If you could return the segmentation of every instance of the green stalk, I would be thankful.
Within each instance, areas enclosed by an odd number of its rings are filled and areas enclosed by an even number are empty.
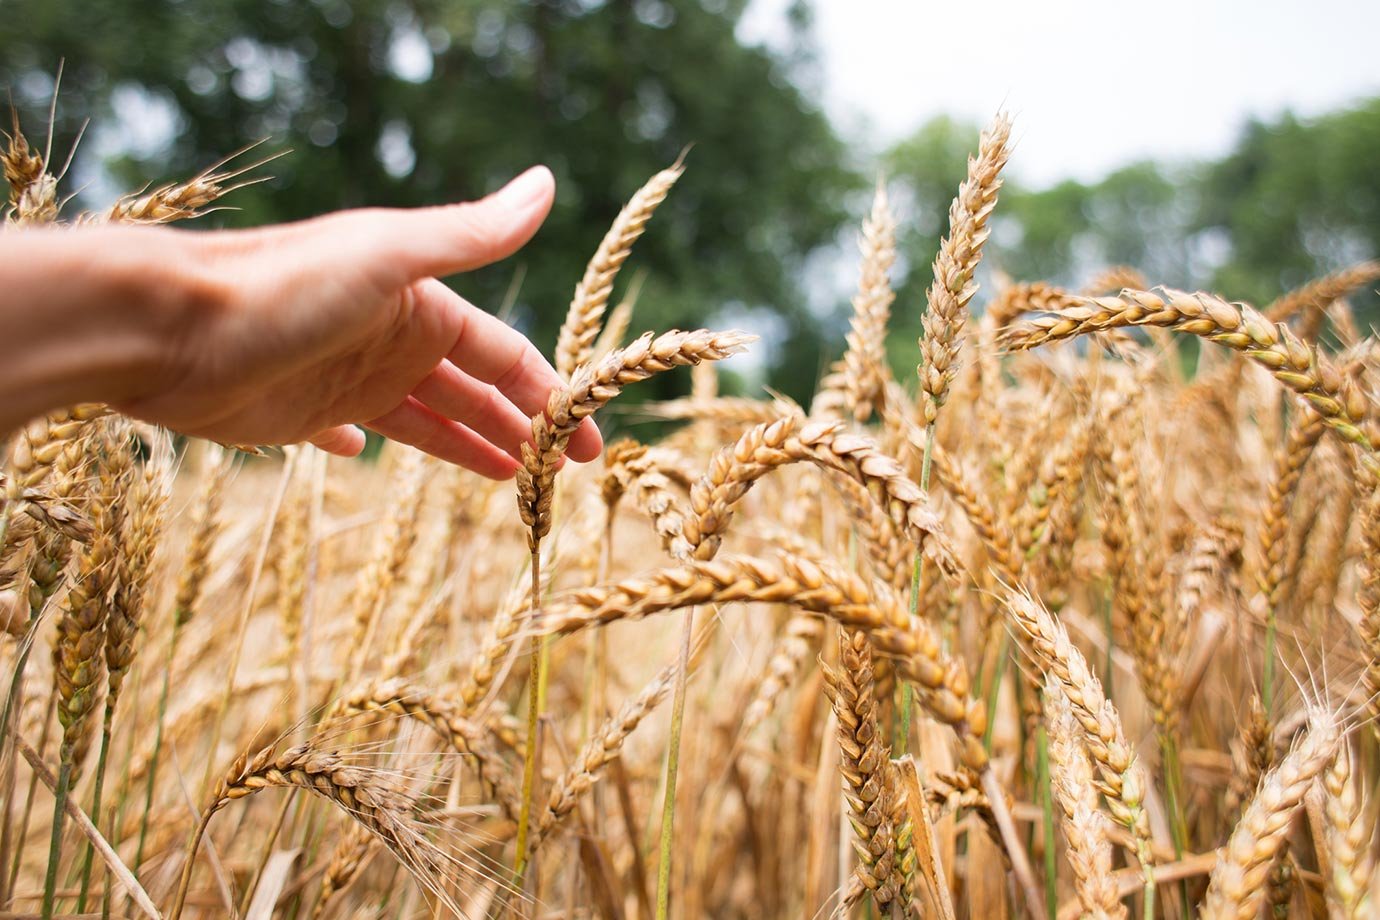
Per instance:
[[[656,920],[667,920],[669,913],[669,901],[674,818],[676,806],[676,792],[690,653],[694,628],[695,608],[691,607],[687,613],[683,630],[673,702],[666,770],[666,780],[660,832],[657,886]]]
[[[28,629],[21,643],[10,685],[0,717],[0,737],[7,737],[11,716],[22,693],[22,679],[32,647],[38,622],[37,613],[31,610]]]
[[[529,656],[527,731],[527,750],[524,762],[522,797],[515,843],[516,849],[513,888],[522,890],[528,860],[527,848],[536,781],[536,769],[540,752],[539,722],[541,710],[540,686],[543,680],[543,657],[545,642],[539,639]],[[536,546],[531,555],[531,603],[534,627],[539,621],[541,574],[540,547]]]
[[[1166,803],[1170,818],[1171,829],[1176,859],[1183,859],[1187,844],[1187,831],[1182,800],[1182,774],[1175,740],[1166,733],[1162,735],[1161,743],[1165,772]]]
[[[0,779],[0,795],[4,795],[3,823],[0,827],[0,866],[8,864],[13,831],[11,818],[12,796],[17,764],[17,753],[5,760],[4,775]],[[6,696],[3,715],[0,719],[0,738],[7,738],[11,711],[22,707],[23,690],[22,677],[32,640],[33,622],[31,621],[29,635],[20,651],[10,689]],[[0,885],[0,906],[8,906],[10,899],[8,894],[14,883],[12,877],[7,885]],[[32,797],[33,783],[31,779],[30,790],[30,801]],[[15,861],[19,861],[20,853],[16,850]]]
[[[1175,738],[1167,732],[1163,732],[1161,740],[1162,755],[1165,772],[1166,806],[1169,816],[1171,833],[1176,859],[1183,859],[1188,847],[1188,832],[1184,810],[1182,769]],[[1189,914],[1189,894],[1186,880],[1180,880],[1181,909],[1185,920]]]
[[[98,822],[100,818],[103,794],[113,723],[113,707],[107,695],[101,740],[97,763],[92,806],[90,813],[93,817],[93,822]],[[91,876],[94,863],[95,844],[88,840],[83,861],[76,914],[85,914]]]
[[[1045,726],[1042,722],[1037,729],[1037,771],[1043,819],[1044,866],[1045,876],[1046,917],[1053,918],[1057,916],[1057,856],[1054,826],[1053,803],[1048,747],[1048,738]]]
[[[45,879],[42,907],[42,920],[53,920],[57,877],[61,853],[63,829],[66,815],[65,809],[71,781],[73,750],[71,744],[63,743],[57,786],[55,790],[55,806],[50,843],[49,858]]]
[[[898,757],[908,753],[909,731],[912,707],[912,692],[909,683],[898,682],[897,695],[899,717],[893,735],[893,751]],[[909,610],[912,620],[919,616],[920,590],[924,561],[918,546],[913,563],[911,591]],[[932,463],[932,446],[935,428],[931,422],[926,429],[926,440],[922,456],[921,489],[928,493]]]
[[[154,747],[147,772],[143,813],[141,818],[138,842],[132,869],[136,877],[141,867],[146,843],[149,819],[152,807],[164,733],[171,672],[176,652],[181,629],[177,622],[180,618],[179,611],[174,614],[174,622],[158,705]]]
[[[38,774],[31,771],[28,789],[19,825],[18,839],[22,840],[26,838],[38,784]],[[16,886],[23,855],[22,849],[15,849],[9,870],[6,891],[12,893]],[[51,700],[41,726],[39,750],[46,750],[54,720]],[[0,904],[0,909],[8,909],[12,898],[7,896]],[[9,831],[10,827],[6,825],[5,830]]]
[[[1006,669],[1005,664],[1009,654],[1010,635],[1004,630],[1002,636],[987,695],[987,724],[983,738],[983,745],[986,752],[990,754],[993,746],[996,721],[995,715],[999,700],[999,696],[1002,680]]]
[[[912,709],[912,694],[910,684],[899,679],[896,690],[897,718],[893,730],[892,750],[904,754],[907,750]],[[909,611],[912,621],[918,617],[918,611],[922,569],[922,558],[917,551],[913,565]]]

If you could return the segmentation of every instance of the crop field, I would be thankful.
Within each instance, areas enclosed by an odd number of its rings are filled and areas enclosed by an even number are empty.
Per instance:
[[[0,654],[6,686],[0,783],[0,917],[623,918],[1375,917],[1380,907],[1374,807],[1380,759],[1380,421],[1374,404],[1380,353],[1345,298],[1380,278],[1380,265],[1365,262],[1260,305],[1158,287],[1131,267],[1111,267],[1076,289],[980,272],[1011,147],[1011,122],[1000,116],[984,131],[953,202],[925,303],[893,302],[897,226],[883,185],[859,228],[860,265],[850,329],[810,402],[720,395],[716,365],[755,345],[736,331],[640,331],[634,291],[618,273],[692,161],[670,165],[633,194],[575,285],[553,362],[566,384],[535,419],[516,482],[492,482],[392,443],[372,462],[332,459],[314,448],[233,446],[183,440],[94,404],[37,418],[5,444],[0,531]],[[185,182],[143,191],[101,214],[63,215],[55,169],[15,130],[1,158],[12,189],[9,222],[170,221],[196,216],[252,176],[231,160]],[[647,377],[688,374],[690,396],[641,406],[668,433],[653,442],[611,439],[598,463],[559,463],[573,430]],[[887,360],[891,311],[924,311],[911,374],[894,374]]]

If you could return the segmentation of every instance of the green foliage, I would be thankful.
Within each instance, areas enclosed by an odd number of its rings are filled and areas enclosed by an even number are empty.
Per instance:
[[[1264,301],[1327,270],[1380,254],[1380,172],[1375,169],[1376,150],[1380,148],[1380,99],[1373,99],[1354,108],[1305,121],[1287,114],[1273,124],[1250,123],[1232,154],[1207,169],[1202,186],[1201,227],[1227,234],[1231,252],[1211,280],[1243,297]],[[1376,307],[1375,297],[1357,298],[1357,306]]]

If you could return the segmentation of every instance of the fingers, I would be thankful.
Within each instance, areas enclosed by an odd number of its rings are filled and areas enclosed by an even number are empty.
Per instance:
[[[458,329],[456,341],[449,354],[450,361],[473,378],[493,386],[528,418],[545,411],[551,391],[564,385],[562,379],[531,343],[522,334],[491,315],[469,304],[440,282],[428,279],[417,286],[417,298],[432,301],[426,305],[451,311]],[[602,448],[602,438],[592,420],[585,420],[571,439],[566,453],[573,460],[587,462],[597,458]]]
[[[412,391],[412,396],[435,412],[467,427],[516,459],[521,459],[520,444],[531,440],[531,420],[496,389],[463,373],[448,361],[443,361]]]
[[[363,451],[366,441],[365,432],[352,425],[345,425],[327,429],[310,438],[309,442],[327,453],[348,458],[356,457]]]
[[[467,428],[432,411],[415,398],[410,397],[396,408],[367,424],[369,428],[388,438],[408,444],[445,461],[462,466],[488,478],[502,480],[511,478],[519,466],[514,458]]]

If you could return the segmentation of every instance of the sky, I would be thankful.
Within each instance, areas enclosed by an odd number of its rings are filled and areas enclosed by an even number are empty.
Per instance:
[[[815,39],[821,56],[823,107],[851,140],[875,151],[903,137],[934,115],[948,113],[981,123],[1003,108],[1015,115],[1017,145],[1010,170],[1029,183],[1041,186],[1064,178],[1095,179],[1124,164],[1146,158],[1172,162],[1216,156],[1228,150],[1248,117],[1273,117],[1287,108],[1306,118],[1380,94],[1380,0],[1255,0],[1173,0],[1088,2],[1021,0],[815,0]],[[790,0],[753,0],[739,28],[743,39],[777,46],[788,38],[783,16]]]

